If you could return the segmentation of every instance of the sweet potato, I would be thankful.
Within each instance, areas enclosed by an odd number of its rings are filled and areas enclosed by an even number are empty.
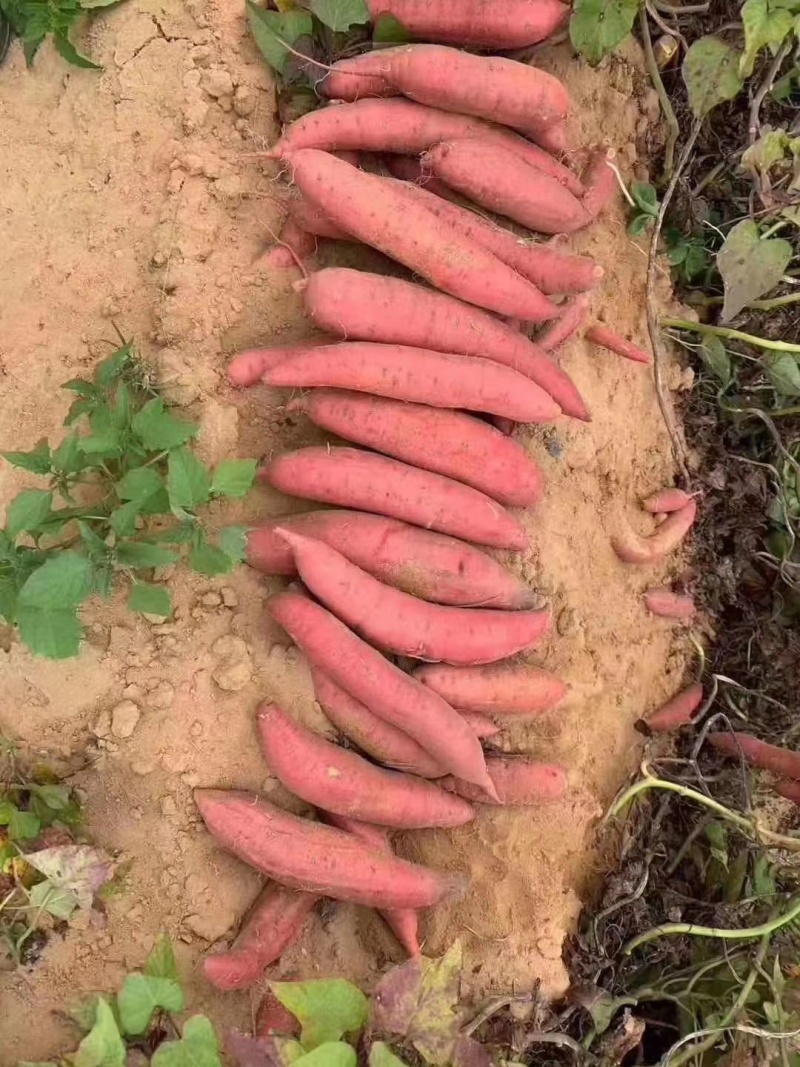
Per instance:
[[[522,526],[497,503],[475,489],[434,473],[419,470],[401,462],[361,450],[339,447],[311,446],[279,457],[260,470],[259,476],[277,489],[287,494],[331,504],[379,513],[459,538],[495,547],[521,550],[527,545],[527,538]]]
[[[566,148],[563,126],[570,109],[569,95],[562,83],[542,70],[505,58],[480,56],[439,45],[419,44],[396,47],[338,62],[318,85],[318,91],[329,97],[351,100],[373,95],[390,95],[393,90],[420,103],[465,115],[473,115],[518,130],[549,149],[556,151]]]
[[[592,343],[605,348],[629,360],[640,363],[647,364],[652,362],[651,356],[646,352],[631,342],[622,337],[608,327],[602,324],[596,324],[586,331],[586,338]]]
[[[476,736],[482,739],[486,739],[494,736],[500,732],[500,727],[486,716],[481,713],[458,708],[458,712],[470,726]]]
[[[291,218],[287,218],[282,228],[279,243],[268,249],[264,255],[262,262],[276,268],[285,269],[296,266],[317,252],[318,243],[316,235],[309,231],[302,228]]]
[[[800,753],[764,742],[747,733],[739,732],[721,732],[709,734],[708,739],[714,747],[724,754],[736,758],[743,757],[748,764],[769,771],[786,779],[800,780]]]
[[[422,158],[423,165],[453,188],[482,206],[507,217],[532,230],[549,234],[573,232],[590,224],[607,201],[595,193],[589,200],[590,186],[581,200],[555,178],[535,168],[502,146],[490,143],[479,138],[453,140],[433,146]],[[593,169],[599,180],[601,174]],[[610,198],[613,186],[608,192]]]
[[[207,956],[202,963],[204,976],[215,988],[225,991],[247,988],[258,982],[267,966],[278,960],[284,951],[298,938],[307,919],[319,900],[319,895],[269,882],[258,896],[246,917],[234,942],[228,951]]]
[[[419,956],[421,952],[418,939],[418,913],[412,909],[383,909],[380,913],[410,957]],[[332,825],[359,838],[372,847],[393,855],[393,851],[386,832],[380,828],[357,820],[332,814],[326,814],[326,819]]]
[[[588,421],[590,417],[583,401],[570,377],[535,344],[482,310],[408,281],[344,268],[329,268],[313,274],[303,288],[304,305],[311,319],[319,329],[346,339],[395,344],[487,359],[503,364],[527,376],[550,395],[566,414]]]
[[[534,285],[511,269],[485,248],[450,227],[441,225],[422,204],[410,209],[404,192],[397,189],[395,180],[367,173],[318,150],[306,149],[291,153],[289,158],[295,183],[307,198],[335,224],[361,241],[383,252],[451,295],[497,312],[535,322],[544,321],[555,316],[557,308]]]
[[[237,354],[228,365],[227,376],[232,385],[239,387],[252,386],[259,382],[270,367],[276,366],[284,359],[307,352],[311,348],[332,344],[330,338],[312,338],[307,340],[279,345],[264,349],[246,350]]]
[[[499,6],[496,0],[459,0],[455,3],[450,0],[366,0],[374,20],[384,13],[392,14],[413,37],[423,40],[440,42],[467,47],[488,48],[503,50],[521,49],[546,39],[564,25],[569,15],[569,7],[558,0],[511,0]]]
[[[442,768],[419,744],[403,731],[375,714],[322,671],[312,667],[311,672],[316,698],[326,716],[341,734],[363,751],[381,763],[387,766],[426,778],[441,778]]]
[[[290,792],[318,808],[376,824],[402,829],[461,825],[471,820],[474,814],[469,804],[453,804],[450,797],[430,782],[407,774],[378,767],[357,754],[333,743],[296,722],[275,704],[262,705],[258,715],[258,729],[262,752],[270,770]]]
[[[476,138],[503,151],[509,151],[542,173],[548,174],[577,196],[582,196],[585,190],[579,178],[558,160],[524,138],[504,128],[475,118],[426,106],[403,99],[364,99],[355,102],[313,111],[293,123],[269,153],[271,157],[282,158],[297,150],[309,148],[332,152],[342,159],[342,153],[336,150],[344,147],[361,151],[416,156],[437,144],[457,139]],[[416,173],[401,170],[396,176],[417,180],[419,163]],[[388,169],[394,174],[395,170],[391,164]]]
[[[261,379],[269,386],[291,388],[330,387],[354,390],[399,400],[445,408],[459,408],[499,415],[524,422],[551,421],[562,412],[551,396],[533,381],[508,367],[490,360],[456,355],[407,346],[354,341],[328,346],[313,346],[306,352],[276,362],[264,371]]]
[[[508,612],[491,609],[466,609],[432,604],[383,585],[323,542],[285,531],[284,535],[292,548],[300,576],[310,591],[339,618],[373,644],[389,652],[416,658],[466,665],[494,662],[536,645],[551,623],[548,610]]]
[[[255,795],[246,792],[201,789],[194,792],[195,800],[206,827],[219,844],[241,860],[287,887],[372,907],[419,908],[431,906],[463,890],[464,878],[434,871],[381,853],[349,834],[287,813]]]
[[[475,803],[487,803],[514,806],[528,806],[561,799],[565,796],[568,784],[566,772],[561,766],[513,756],[488,757],[486,761],[489,774],[496,788],[499,800],[488,798],[478,787],[449,776],[441,782],[443,789],[451,790]]]
[[[697,507],[695,499],[691,499],[689,503],[679,510],[672,512],[664,522],[648,537],[643,537],[637,534],[628,527],[612,538],[612,547],[622,561],[640,565],[648,565],[660,562],[670,553],[676,549],[693,524],[696,517]]]
[[[522,448],[483,421],[461,412],[338,390],[315,389],[288,404],[289,410],[303,412],[317,425],[345,439],[402,460],[414,466],[442,474],[481,490],[501,503],[513,506],[534,506],[542,496],[542,476],[538,467]]]
[[[291,548],[275,531],[278,525],[323,541],[381,581],[423,599],[456,606],[481,606],[510,609],[531,608],[537,600],[528,586],[479,549],[458,540],[392,519],[357,511],[333,509],[274,519],[250,531],[248,538],[248,563],[265,574],[293,576],[297,573]]]
[[[678,488],[665,488],[646,498],[642,503],[643,509],[655,514],[668,513],[679,510],[691,502],[692,495]]]
[[[582,327],[588,312],[589,300],[587,294],[583,293],[578,295],[567,304],[559,318],[546,325],[536,337],[536,344],[547,353],[553,352],[562,345]]]
[[[535,716],[554,706],[566,695],[567,687],[560,679],[549,673],[521,663],[471,667],[457,667],[435,664],[422,666],[413,673],[416,678],[441,696],[449,703],[462,709],[494,715]]]
[[[292,591],[273,596],[267,603],[268,610],[299,646],[311,663],[380,717],[403,731],[419,743],[442,767],[491,791],[493,787],[488,776],[480,743],[468,725],[446,702],[399,669],[358,637],[330,613],[300,593]]]
[[[703,699],[703,691],[701,683],[694,683],[673,697],[646,718],[646,724],[650,731],[658,733],[669,732],[691,723],[693,714],[701,704]]]
[[[653,614],[662,617],[678,619],[687,619],[693,617],[695,609],[694,601],[691,596],[678,594],[666,587],[655,587],[645,591],[644,598],[647,609]]]
[[[774,784],[773,788],[779,795],[800,805],[800,781],[786,780],[780,780]]]
[[[412,183],[424,189],[429,193],[446,200],[458,200],[458,195],[443,182],[433,176],[428,169],[423,167],[419,157],[394,154],[385,154],[382,158],[386,169],[391,176],[404,182]]]

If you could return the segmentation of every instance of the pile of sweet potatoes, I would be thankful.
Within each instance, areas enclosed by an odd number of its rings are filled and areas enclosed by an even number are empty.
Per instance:
[[[512,47],[540,40],[562,25],[568,9],[558,0],[464,1],[370,0],[370,8],[388,10],[432,42],[368,53],[334,64],[317,89],[337,101],[291,124],[269,155],[281,161],[294,189],[276,263],[302,262],[323,238],[363,241],[405,268],[415,280],[334,267],[299,281],[308,317],[324,336],[314,341],[240,353],[228,368],[231,383],[294,390],[289,408],[347,443],[277,455],[260,471],[263,480],[279,491],[328,507],[272,521],[250,533],[249,562],[263,572],[301,581],[270,599],[267,609],[305,654],[317,699],[344,745],[307,730],[273,703],[262,706],[257,723],[260,745],[272,775],[318,814],[300,819],[252,795],[203,790],[196,796],[204,821],[219,843],[271,879],[230,951],[206,959],[206,976],[221,989],[250,985],[296,936],[319,897],[331,897],[377,908],[410,954],[418,952],[417,912],[464,888],[462,880],[396,858],[387,831],[459,826],[475,817],[475,804],[525,805],[557,800],[568,790],[565,769],[525,757],[486,753],[482,744],[511,716],[536,716],[557,704],[567,691],[561,680],[518,659],[550,631],[550,615],[526,586],[483,549],[520,551],[527,546],[526,530],[511,508],[534,507],[543,492],[542,473],[525,449],[497,428],[567,416],[588,421],[589,411],[574,384],[550,353],[585,322],[588,292],[604,275],[595,262],[520,238],[486,218],[487,210],[542,234],[566,233],[590,224],[610,200],[616,184],[608,149],[572,152],[567,127],[570,99],[554,76],[512,59],[468,53],[449,46]],[[630,358],[648,358],[604,326],[594,339]],[[526,331],[547,322],[537,344]]]

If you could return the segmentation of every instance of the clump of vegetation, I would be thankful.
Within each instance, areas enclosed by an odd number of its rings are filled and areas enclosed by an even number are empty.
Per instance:
[[[97,901],[97,895],[115,874],[115,864],[104,853],[78,840],[81,820],[81,806],[74,790],[45,767],[28,770],[21,765],[14,744],[0,736],[0,940],[6,956],[14,965],[31,962],[36,958],[46,938],[41,920],[47,915],[57,924],[66,924],[78,908],[91,909]]]
[[[21,639],[33,653],[58,660],[77,654],[83,632],[78,613],[82,603],[93,594],[109,597],[120,580],[129,585],[128,606],[135,611],[166,617],[173,611],[168,588],[151,580],[154,569],[176,564],[182,554],[192,570],[211,577],[230,572],[245,556],[246,528],[230,526],[214,534],[198,515],[198,509],[219,497],[243,497],[254,482],[256,461],[231,458],[210,471],[193,452],[190,442],[199,433],[197,424],[176,418],[161,399],[132,344],[127,341],[97,366],[92,380],[74,378],[62,387],[76,395],[65,421],[69,430],[56,447],[42,439],[31,452],[5,452],[5,458],[15,466],[48,479],[48,488],[24,490],[8,505],[5,528],[0,530],[0,616],[19,629]]]
[[[72,29],[81,18],[99,9],[118,4],[122,0],[0,0],[0,62],[9,46],[12,32],[21,39],[27,66],[32,66],[37,51],[48,36],[52,37],[53,44],[59,54],[72,65],[83,68],[99,70],[103,68],[77,50],[70,37]]]

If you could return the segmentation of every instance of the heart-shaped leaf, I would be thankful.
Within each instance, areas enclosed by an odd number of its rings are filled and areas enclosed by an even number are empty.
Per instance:
[[[792,244],[781,238],[761,239],[757,225],[750,219],[740,222],[730,230],[724,244],[717,257],[717,265],[724,282],[725,298],[722,313],[722,321],[729,321],[747,304],[761,297],[779,283],[793,254]]]
[[[691,108],[695,116],[703,117],[719,104],[735,97],[742,88],[743,83],[738,71],[739,54],[730,46],[715,36],[705,36],[692,43],[688,51],[682,67],[683,78],[686,85]]]

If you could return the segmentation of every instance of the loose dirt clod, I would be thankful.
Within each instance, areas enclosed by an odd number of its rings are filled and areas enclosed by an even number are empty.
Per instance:
[[[111,716],[111,732],[115,737],[125,739],[131,737],[139,721],[141,712],[138,706],[132,700],[126,700],[121,702],[112,709]]]

